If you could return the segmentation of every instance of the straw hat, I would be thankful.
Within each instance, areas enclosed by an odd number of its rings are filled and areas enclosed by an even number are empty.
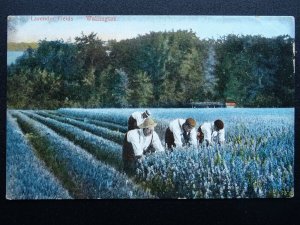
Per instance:
[[[156,123],[149,117],[145,119],[143,123],[143,124],[140,125],[139,128],[147,128],[154,127],[158,124]]]

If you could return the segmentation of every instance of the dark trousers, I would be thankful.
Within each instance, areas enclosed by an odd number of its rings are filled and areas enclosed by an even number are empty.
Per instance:
[[[197,131],[198,132],[197,136],[197,139],[199,143],[199,144],[203,143],[204,138],[204,134],[201,129],[201,127],[200,125]]]
[[[167,129],[165,133],[165,143],[167,144],[167,148],[170,149],[172,149],[172,147],[176,147],[174,136],[173,132],[168,128]],[[183,146],[187,145],[190,145],[190,132],[188,133],[184,132],[183,135],[184,140],[183,145]]]
[[[128,132],[129,130],[138,129],[139,127],[137,126],[137,122],[136,119],[134,119],[131,115],[128,120]]]
[[[126,134],[124,140],[122,151],[123,167],[124,171],[130,176],[134,175],[136,171],[137,165],[137,161],[139,157],[136,157],[133,149],[132,144],[127,141],[127,132]]]
[[[130,176],[134,175],[138,166],[139,162],[137,161],[143,156],[135,156],[133,148],[131,143],[127,141],[127,132],[125,135],[122,150],[123,168],[126,173]],[[152,137],[151,142],[147,149],[143,151],[143,155],[148,155],[154,152],[155,150],[152,144],[153,136]]]
[[[165,133],[165,143],[167,144],[167,148],[170,149],[172,149],[172,147],[176,147],[175,142],[174,136],[172,131],[168,128],[167,129]]]

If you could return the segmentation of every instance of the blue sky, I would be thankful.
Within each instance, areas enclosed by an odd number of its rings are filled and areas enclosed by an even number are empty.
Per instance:
[[[224,35],[232,34],[241,35],[260,35],[266,37],[273,37],[287,34],[294,38],[295,36],[295,23],[293,17],[285,16],[96,16],[97,21],[89,21],[86,16],[9,16],[8,21],[14,20],[14,31],[8,30],[8,41],[19,42],[31,42],[45,39],[50,40],[55,40],[60,39],[74,41],[74,37],[80,36],[82,31],[85,35],[93,32],[97,33],[99,38],[105,41],[112,39],[120,40],[124,39],[133,38],[153,31],[190,30],[194,31],[200,39],[212,38],[216,39]],[[110,21],[104,22],[105,18]]]

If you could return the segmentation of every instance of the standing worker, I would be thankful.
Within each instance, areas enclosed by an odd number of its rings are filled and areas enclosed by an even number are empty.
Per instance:
[[[124,171],[130,175],[134,173],[137,165],[137,161],[145,155],[154,151],[164,151],[164,149],[159,138],[157,134],[154,130],[154,128],[157,124],[150,118],[146,118],[144,122],[140,125],[140,129],[136,129],[128,131],[125,136],[122,155],[124,167]]]
[[[170,122],[165,134],[165,141],[168,148],[169,149],[176,147],[190,146],[191,145],[195,147],[197,147],[197,137],[196,139],[197,134],[195,129],[196,123],[196,122],[193,118],[189,118],[187,119],[176,119]]]
[[[225,131],[224,124],[222,120],[219,119],[212,122],[206,122],[199,126],[198,130],[197,131],[197,137],[199,144],[203,144],[205,140],[206,146],[211,145],[215,143],[221,145],[225,143]]]
[[[151,115],[149,111],[147,110],[144,112],[136,112],[132,113],[128,120],[128,131],[135,129],[138,129],[139,127],[145,120],[147,118]]]

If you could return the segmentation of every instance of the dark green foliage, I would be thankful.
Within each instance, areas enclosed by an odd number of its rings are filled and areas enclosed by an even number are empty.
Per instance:
[[[280,36],[273,38],[266,38],[259,36],[243,36],[229,35],[217,40],[201,40],[191,31],[184,31],[180,30],[175,32],[153,32],[131,39],[103,42],[93,33],[75,38],[75,43],[60,41],[40,41],[36,49],[28,48],[23,56],[8,68],[8,80],[7,84],[8,98],[8,108],[37,108],[52,109],[62,107],[185,107],[189,102],[206,101],[236,101],[239,107],[292,107],[294,95],[293,46],[294,40],[288,36]]]
[[[154,32],[132,39],[118,42],[111,42],[112,52],[111,51],[112,63],[115,67],[123,68],[128,73],[129,83],[129,88],[133,94],[129,95],[129,101],[132,106],[142,106],[146,105],[157,106],[177,106],[184,105],[193,98],[193,100],[199,100],[203,99],[200,95],[202,88],[203,67],[202,62],[206,52],[205,48],[201,42],[192,31],[179,31],[175,32]],[[148,77],[151,83],[150,85],[148,79],[143,77]],[[148,94],[143,93],[144,89]],[[135,96],[137,92],[140,96]]]
[[[234,35],[230,35],[217,42],[217,57],[218,63],[216,67],[216,74],[219,80],[217,88],[219,92],[219,99],[222,100],[234,99],[240,106],[259,107],[292,107],[294,104],[293,100],[294,92],[293,52],[293,39],[287,36],[279,36],[276,38],[264,38],[260,36],[243,36],[239,37]]]
[[[128,107],[128,92],[129,94],[128,85],[128,76],[126,72],[124,70],[120,69],[115,69],[110,65],[101,73],[100,80],[100,85],[97,90],[97,93],[100,99],[100,102],[102,106],[114,107]]]
[[[132,107],[141,107],[149,105],[153,99],[153,85],[147,73],[141,71],[134,75],[130,85],[129,97],[129,101]]]
[[[43,108],[54,109],[62,106],[62,96],[60,95],[61,91],[61,81],[62,81],[60,77],[56,77],[54,73],[49,73],[45,70],[41,71],[40,69],[35,69],[29,72],[28,70],[19,74],[9,77],[7,84],[8,88],[8,107],[23,108]]]

